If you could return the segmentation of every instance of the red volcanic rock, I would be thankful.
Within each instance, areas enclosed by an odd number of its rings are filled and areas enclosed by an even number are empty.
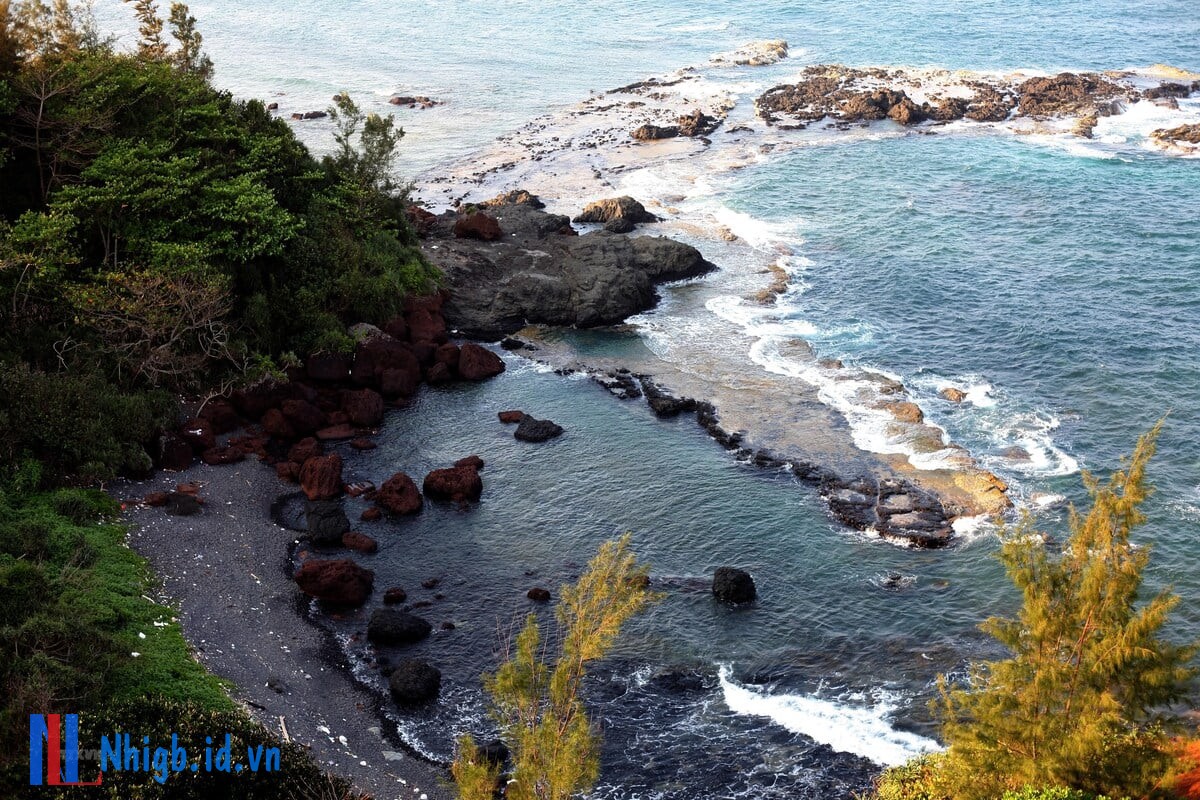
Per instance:
[[[393,605],[405,602],[407,595],[404,589],[397,587],[393,587],[386,590],[383,598],[386,605]]]
[[[456,466],[451,468],[431,471],[425,478],[423,484],[424,493],[431,499],[460,502],[477,501],[482,494],[482,481],[475,466]]]
[[[358,429],[348,424],[340,424],[321,429],[316,432],[316,438],[322,441],[326,441],[346,439],[351,439],[357,437],[359,433]]]
[[[499,421],[504,424],[518,424],[525,416],[524,412],[517,410],[509,410],[498,412]]]
[[[359,519],[367,522],[380,520],[382,516],[382,511],[376,507],[369,507],[362,512]]]
[[[440,344],[448,340],[442,309],[445,298],[442,293],[407,298],[404,305],[409,341],[414,343],[424,341]]]
[[[205,418],[196,418],[185,421],[179,428],[178,433],[192,448],[195,453],[199,453],[216,446],[216,434],[212,421]]]
[[[413,362],[416,372],[410,372],[398,369],[388,369],[383,372],[380,382],[380,389],[385,396],[393,398],[400,397],[407,398],[415,394],[420,384],[421,374],[419,365],[414,357]]]
[[[445,364],[452,372],[456,370],[459,362],[460,350],[459,346],[450,342],[448,342],[439,346],[434,355],[435,362]]]
[[[262,418],[262,426],[264,431],[271,436],[282,439],[290,439],[295,437],[296,431],[280,409],[273,408],[266,411]]]
[[[281,479],[290,482],[298,482],[302,465],[292,461],[282,461],[275,465],[276,475]]]
[[[449,367],[445,363],[437,362],[430,366],[425,375],[425,380],[431,385],[438,385],[447,383],[452,381],[454,377]]]
[[[467,343],[461,346],[458,365],[458,373],[464,380],[480,381],[497,375],[505,370],[505,365],[502,359],[493,352],[474,343]]]
[[[385,323],[382,329],[386,334],[399,341],[407,341],[408,337],[408,329],[407,324],[403,316],[397,316]]]
[[[306,363],[306,369],[307,375],[310,379],[319,381],[336,382],[344,381],[349,377],[350,365],[349,359],[342,354],[318,353],[309,356]]]
[[[210,421],[215,434],[219,435],[230,432],[240,427],[241,421],[237,412],[233,405],[229,400],[222,398],[217,398],[206,403],[196,416]]]
[[[350,607],[357,607],[364,604],[373,589],[374,572],[360,567],[350,559],[330,560],[310,559],[303,564],[295,575],[295,580],[301,591],[310,596],[332,604]]]
[[[299,465],[303,465],[310,458],[324,454],[324,447],[315,437],[306,437],[290,448],[287,456],[288,460],[294,462]]]
[[[342,535],[342,543],[344,547],[359,552],[368,554],[377,552],[378,548],[377,542],[372,538],[364,534],[353,531],[348,531]]]
[[[325,416],[316,406],[304,399],[288,399],[281,404],[281,411],[287,420],[298,433],[309,434],[323,427],[326,422]]]
[[[437,344],[431,341],[423,341],[414,342],[412,345],[412,351],[418,362],[423,367],[428,367],[433,364],[437,349]]]
[[[482,458],[477,455],[470,455],[455,462],[454,467],[470,467],[478,471],[483,469],[485,464]]]
[[[361,426],[374,427],[382,422],[384,410],[383,396],[370,388],[343,392],[342,400],[342,408],[348,416],[350,423]]]
[[[143,503],[148,506],[153,507],[162,507],[166,505],[169,499],[169,495],[167,492],[158,491],[147,494],[143,499]]]
[[[366,437],[360,437],[350,441],[350,446],[356,450],[361,451],[374,450],[377,446],[376,442]]]
[[[399,393],[396,389],[412,387],[404,394],[411,395],[420,381],[420,365],[408,343],[385,337],[375,337],[359,344],[356,350],[352,376],[354,382],[360,385],[379,385],[383,390],[385,395],[394,396]],[[392,376],[392,389],[387,388],[387,373],[397,371],[411,381],[406,383],[402,382],[398,385],[397,376]]]
[[[398,472],[386,481],[379,489],[375,497],[376,504],[385,510],[398,515],[409,515],[417,513],[421,510],[423,504],[421,495],[412,479],[402,472]]]
[[[343,464],[341,456],[336,454],[321,456],[315,456],[308,459],[303,465],[300,472],[300,484],[308,500],[329,500],[337,498],[342,492],[342,470]]]
[[[187,494],[195,496],[198,496],[201,487],[199,483],[193,481],[191,482],[185,482],[177,484],[175,488],[175,492],[181,494]]]
[[[469,214],[461,215],[456,219],[453,229],[454,237],[468,239],[476,239],[486,241],[494,241],[503,235],[499,224],[496,219],[481,211],[476,211]]]
[[[436,215],[416,205],[410,204],[406,209],[406,215],[416,232],[418,236],[423,237],[429,234],[432,229],[437,218]]]

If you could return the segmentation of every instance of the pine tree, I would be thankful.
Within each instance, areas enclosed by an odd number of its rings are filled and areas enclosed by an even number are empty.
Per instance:
[[[196,18],[191,16],[187,5],[180,2],[173,2],[170,8],[169,22],[171,27],[171,34],[179,43],[179,50],[173,55],[178,68],[184,72],[196,75],[207,80],[212,76],[213,62],[202,50],[203,37],[196,28]]]
[[[1093,507],[1084,517],[1071,508],[1070,535],[1061,553],[1055,554],[1027,520],[1005,535],[1000,558],[1025,601],[1016,619],[990,618],[982,628],[1012,651],[1010,659],[975,666],[965,689],[942,686],[943,736],[949,746],[944,773],[948,796],[973,799],[999,797],[1004,790],[1029,786],[1059,786],[1118,796],[1143,796],[1164,773],[1166,755],[1156,710],[1183,697],[1194,674],[1188,666],[1196,647],[1171,644],[1158,635],[1179,598],[1167,590],[1139,605],[1139,595],[1150,550],[1129,540],[1131,531],[1145,520],[1139,508],[1149,494],[1145,474],[1162,422],[1140,439],[1126,470],[1116,472],[1106,486],[1084,474]]]
[[[553,665],[547,663],[536,616],[531,614],[516,639],[513,656],[492,675],[485,677],[485,687],[492,699],[494,716],[512,754],[512,772],[503,794],[510,800],[564,800],[590,788],[598,778],[600,738],[583,705],[582,686],[588,664],[609,653],[623,625],[656,598],[647,588],[647,571],[629,550],[629,534],[604,544],[575,585],[564,587],[557,610],[559,653]],[[468,735],[460,741],[458,755],[452,769],[461,800],[491,800],[499,780],[499,766],[489,762]]]
[[[139,55],[144,59],[154,61],[161,60],[166,57],[168,50],[167,44],[163,38],[163,20],[159,18],[157,4],[152,0],[123,0],[133,5],[139,24]]]

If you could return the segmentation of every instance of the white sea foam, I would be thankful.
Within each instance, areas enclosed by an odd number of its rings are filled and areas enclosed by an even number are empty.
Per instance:
[[[743,687],[731,679],[731,668],[722,665],[719,672],[719,679],[726,705],[737,714],[767,718],[790,731],[804,735],[835,750],[854,754],[888,766],[900,764],[914,756],[942,749],[934,740],[909,732],[896,730],[888,720],[897,707],[897,698],[889,692],[877,691],[874,703],[869,705],[852,705],[811,695],[791,694],[773,695]]]

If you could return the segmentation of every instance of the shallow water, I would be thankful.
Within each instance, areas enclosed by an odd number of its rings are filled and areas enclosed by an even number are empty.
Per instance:
[[[398,720],[409,741],[441,758],[458,729],[485,730],[477,679],[529,606],[524,590],[569,581],[601,540],[627,529],[667,598],[633,627],[589,689],[607,736],[600,797],[842,797],[866,785],[881,765],[920,749],[934,733],[924,707],[934,676],[994,650],[974,626],[1016,602],[992,556],[996,539],[984,533],[939,553],[908,550],[832,526],[817,498],[789,475],[739,464],[689,419],[657,421],[641,403],[618,403],[593,383],[541,373],[514,359],[509,372],[487,384],[425,390],[413,408],[390,415],[378,450],[349,458],[351,475],[381,481],[399,468],[416,477],[474,451],[486,459],[484,502],[473,508],[429,507],[418,519],[376,524],[378,586],[402,585],[414,602],[445,594],[422,614],[458,626],[414,648],[444,668],[448,689],[436,713]],[[787,360],[788,340],[805,339],[823,354],[897,375],[914,391],[927,416],[1007,479],[1053,533],[1062,533],[1065,514],[1054,498],[1083,499],[1078,468],[1107,472],[1159,416],[1172,411],[1150,477],[1159,486],[1137,540],[1155,545],[1149,585],[1173,584],[1183,597],[1170,634],[1200,636],[1200,563],[1194,538],[1200,518],[1200,295],[1200,160],[1167,157],[1144,146],[1160,111],[1145,104],[1126,116],[1102,120],[1095,141],[940,131],[935,136],[858,134],[766,155],[743,171],[703,177],[682,208],[718,218],[767,254],[784,250],[794,286],[768,314],[741,303],[753,273],[739,254],[704,248],[727,271],[699,285],[667,290],[664,307],[640,318],[638,332],[573,336],[581,352],[611,355],[645,346],[659,353],[732,323],[750,336],[722,339],[723,357],[741,359],[744,369],[799,374]],[[969,0],[870,2],[667,2],[318,3],[247,0],[192,3],[224,88],[279,102],[283,113],[324,108],[333,93],[348,90],[369,110],[394,111],[407,132],[399,169],[431,176],[534,117],[576,103],[590,93],[699,63],[754,38],[787,38],[793,58],[774,67],[730,73],[760,87],[785,79],[805,64],[831,62],[1009,70],[1109,69],[1164,63],[1200,70],[1200,14],[1188,0],[1008,2]],[[753,609],[726,609],[707,595],[707,575],[726,562],[753,570],[763,598]],[[559,421],[569,432],[544,446],[517,443],[493,415],[510,406]],[[645,199],[675,191],[671,169],[628,174],[623,185]],[[431,95],[447,103],[429,111],[393,109],[385,100],[396,92]],[[128,8],[111,1],[97,9],[103,25],[129,38]],[[327,123],[305,122],[296,131],[318,151],[330,141]],[[951,405],[936,394],[947,384],[969,391],[967,403]],[[354,619],[336,623],[347,637],[363,627]],[[443,582],[429,592],[419,582],[437,575]]]

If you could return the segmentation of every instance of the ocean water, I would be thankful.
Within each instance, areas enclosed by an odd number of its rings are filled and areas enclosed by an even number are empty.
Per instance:
[[[447,758],[454,733],[488,731],[478,682],[530,606],[523,593],[534,584],[555,588],[576,574],[600,540],[628,529],[666,599],[633,625],[615,657],[598,671],[588,693],[606,734],[600,798],[837,798],[865,788],[883,766],[937,745],[927,706],[936,676],[997,652],[975,627],[987,614],[1013,609],[1017,600],[993,557],[997,541],[984,527],[943,552],[906,550],[832,524],[816,496],[786,473],[753,469],[719,448],[690,419],[656,420],[643,404],[618,402],[590,381],[560,377],[509,356],[509,371],[491,383],[426,390],[412,408],[390,415],[376,452],[347,455],[350,475],[380,482],[399,468],[416,477],[476,451],[486,459],[484,501],[468,509],[432,505],[418,518],[372,527],[382,550],[370,560],[380,586],[403,585],[432,621],[456,624],[413,649],[444,668],[447,688],[438,709],[394,720],[409,744],[436,758]],[[703,189],[679,205],[725,222],[762,253],[783,253],[793,286],[770,311],[745,304],[738,258],[708,241],[704,253],[725,271],[698,284],[667,290],[663,308],[640,317],[635,331],[574,337],[582,352],[619,353],[633,335],[658,352],[721,319],[747,332],[724,356],[802,382],[806,373],[788,360],[788,340],[903,379],[931,420],[1011,483],[1016,498],[1054,535],[1065,530],[1064,501],[1084,502],[1080,470],[1107,473],[1157,419],[1170,412],[1150,478],[1158,486],[1137,539],[1154,547],[1148,588],[1172,585],[1183,597],[1169,635],[1200,637],[1200,216],[1200,159],[1175,158],[1145,146],[1159,111],[1147,105],[1099,124],[1096,141],[949,128],[908,136],[885,126],[764,154],[745,169],[704,176]],[[806,64],[833,62],[998,70],[1117,69],[1163,63],[1200,70],[1200,12],[1187,0],[811,2],[343,2],[193,2],[217,70],[217,83],[240,95],[278,101],[283,114],[324,108],[333,93],[348,90],[370,110],[394,111],[407,132],[399,168],[405,175],[431,178],[531,119],[566,108],[598,91],[695,64],[754,39],[787,38],[793,57],[778,65],[733,74],[757,88],[784,80]],[[727,609],[707,595],[707,576],[722,563],[752,570],[763,598],[752,608]],[[515,407],[564,424],[565,437],[537,447],[516,443],[494,414]],[[333,621],[366,682],[379,684],[370,653],[354,638],[364,619]],[[647,195],[675,192],[671,167],[626,175],[623,186]],[[127,7],[111,0],[96,8],[103,27],[131,42]],[[391,108],[392,93],[429,94],[446,104],[426,111]],[[295,129],[318,152],[330,142],[327,123],[303,122]],[[969,392],[961,406],[938,397],[946,385]],[[1200,115],[1196,97],[1179,113]]]

